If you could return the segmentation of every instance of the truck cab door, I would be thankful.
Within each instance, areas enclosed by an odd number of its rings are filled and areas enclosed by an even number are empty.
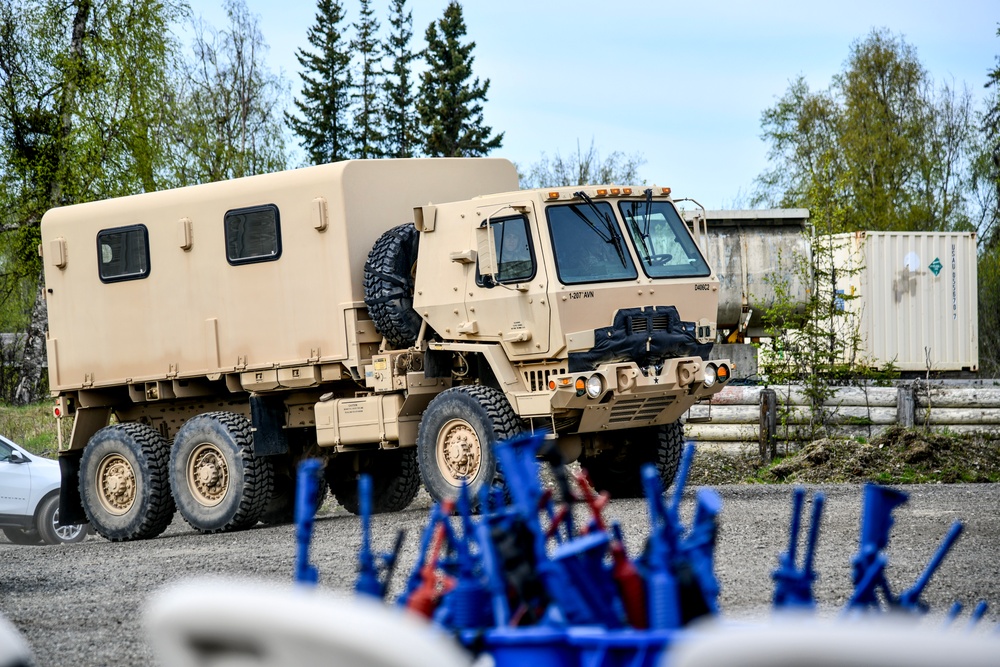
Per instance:
[[[476,322],[478,339],[500,341],[511,359],[547,354],[549,350],[550,312],[547,291],[548,283],[534,208],[529,200],[501,206],[493,205],[479,208],[477,218],[483,220],[477,232],[477,243],[480,247],[475,271],[470,271],[468,276],[466,305],[470,320]],[[495,261],[495,266],[488,266],[488,255]]]

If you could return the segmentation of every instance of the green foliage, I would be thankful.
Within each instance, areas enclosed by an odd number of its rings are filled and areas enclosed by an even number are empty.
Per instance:
[[[348,159],[353,155],[353,132],[349,118],[352,90],[354,85],[351,67],[351,58],[341,25],[345,17],[342,3],[338,0],[319,0],[316,21],[308,30],[307,39],[313,50],[299,49],[295,56],[303,69],[300,74],[303,83],[301,97],[293,102],[301,116],[286,114],[286,120],[293,131],[298,135],[311,163],[318,164]]]
[[[223,180],[280,170],[287,166],[280,112],[285,91],[284,82],[263,65],[267,48],[259,28],[257,17],[251,14],[242,0],[226,0],[226,10],[230,23],[227,29],[215,30],[200,20],[194,21],[194,58],[183,66],[171,134],[176,149],[169,169],[174,185],[186,185]]]
[[[860,297],[850,286],[854,277],[863,270],[857,257],[844,261],[851,249],[846,240],[828,235],[810,236],[810,257],[794,257],[794,275],[774,274],[766,279],[774,294],[774,300],[765,310],[763,316],[766,337],[759,345],[759,368],[767,384],[799,386],[808,400],[810,422],[795,435],[807,442],[829,432],[834,423],[871,426],[873,422],[867,417],[839,418],[836,406],[830,405],[839,386],[854,385],[866,388],[873,384],[884,384],[899,374],[892,366],[876,369],[863,358],[858,316],[851,303]],[[787,399],[777,412],[785,439],[793,439],[789,422],[791,404]],[[809,286],[806,301],[802,304],[790,288],[795,278]]]
[[[502,145],[503,133],[493,134],[492,128],[484,124],[482,103],[486,101],[490,80],[481,83],[478,78],[472,78],[473,50],[476,42],[461,43],[467,32],[460,4],[453,0],[447,6],[443,17],[427,27],[425,57],[428,68],[422,75],[417,103],[417,110],[424,129],[424,151],[428,156],[447,157],[463,157],[482,156]]]
[[[415,54],[409,49],[412,36],[412,12],[406,11],[406,0],[391,0],[389,23],[391,30],[382,48],[390,62],[390,67],[383,71],[384,87],[385,155],[389,157],[405,158],[414,156],[419,146],[419,121],[415,110],[416,98],[413,90],[411,69]]]
[[[796,79],[775,106],[762,113],[763,139],[769,143],[772,168],[758,178],[759,191],[754,204],[809,207],[813,218],[824,217],[828,222],[820,227],[835,233],[859,229],[932,231],[968,227],[973,216],[962,175],[975,131],[971,97],[967,91],[959,93],[946,87],[936,91],[911,46],[885,30],[876,30],[852,45],[844,71],[834,77],[828,91],[812,92],[803,78]]]
[[[583,152],[578,141],[576,151],[564,159],[557,151],[552,161],[543,152],[540,160],[529,167],[527,173],[520,175],[521,187],[526,188],[538,188],[594,184],[644,184],[638,173],[639,168],[646,162],[640,153],[627,155],[619,151],[614,151],[602,160],[592,138],[588,151]]]
[[[58,438],[56,421],[53,416],[51,403],[46,401],[25,406],[15,407],[0,405],[0,433],[34,454],[54,457],[58,450]]]
[[[354,122],[355,157],[365,159],[384,157],[385,135],[383,129],[383,113],[378,103],[379,93],[384,89],[383,74],[379,66],[382,56],[382,45],[377,36],[379,24],[374,15],[370,0],[361,0],[360,19],[354,26],[356,37],[351,43],[351,51],[358,54],[360,61],[360,74],[353,96],[353,100],[356,111]]]

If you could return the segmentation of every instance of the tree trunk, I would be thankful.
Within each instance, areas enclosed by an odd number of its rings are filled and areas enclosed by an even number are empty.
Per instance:
[[[25,342],[18,383],[14,396],[14,404],[23,405],[37,401],[44,397],[45,391],[42,381],[42,375],[46,362],[46,349],[45,338],[47,327],[47,311],[45,301],[44,275],[40,275],[34,304],[32,309],[30,323]]]

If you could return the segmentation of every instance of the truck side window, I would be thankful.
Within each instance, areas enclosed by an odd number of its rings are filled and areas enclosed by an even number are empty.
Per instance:
[[[524,215],[508,218],[492,219],[490,223],[497,255],[497,279],[500,283],[529,281],[535,276],[535,266],[528,223]],[[486,286],[477,264],[476,283],[480,286]]]
[[[277,260],[281,254],[280,221],[277,207],[273,205],[231,210],[226,213],[224,222],[226,239],[227,259],[230,264],[238,264]]]
[[[145,278],[149,273],[149,248],[147,228],[143,225],[132,226],[102,230],[97,234],[97,242],[99,277],[105,283]]]

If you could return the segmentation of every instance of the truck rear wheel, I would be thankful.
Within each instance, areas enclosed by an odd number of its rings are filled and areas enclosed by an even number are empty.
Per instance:
[[[372,476],[372,512],[377,513],[401,511],[410,505],[420,488],[420,476],[416,458],[416,450],[412,447],[396,450],[382,450],[337,456],[327,464],[326,473],[330,488],[339,504],[352,514],[359,514],[358,479],[362,473]]]
[[[168,461],[169,449],[166,440],[158,431],[147,425],[133,422],[112,425],[101,429],[91,438],[82,455],[79,482],[82,503],[88,519],[96,532],[110,541],[121,541],[152,538],[162,533],[171,522],[176,507],[170,493]]]
[[[419,466],[424,485],[436,501],[457,496],[463,483],[467,484],[474,503],[481,487],[492,484],[498,476],[497,459],[494,449],[497,442],[513,437],[521,431],[520,421],[504,394],[495,388],[479,385],[465,385],[444,390],[430,402],[420,422],[417,444]]]
[[[670,424],[652,427],[622,431],[613,449],[594,456],[582,456],[579,464],[587,471],[593,485],[600,491],[607,491],[614,498],[642,497],[641,466],[645,463],[654,463],[659,473],[664,490],[671,486],[678,470],[683,449],[683,426],[679,420]]]
[[[294,518],[298,478],[297,473],[297,465],[293,462],[284,470],[274,469],[273,489],[270,499],[260,521],[269,525],[278,525],[291,523]],[[326,496],[328,487],[325,477],[319,480],[318,496],[320,505]]]
[[[406,348],[414,344],[423,321],[413,307],[414,281],[419,239],[419,234],[411,222],[394,228],[384,233],[374,244],[364,267],[364,300],[377,330],[394,349]]]
[[[199,415],[187,421],[176,434],[170,456],[170,481],[177,507],[184,519],[195,529],[204,533],[225,532],[249,527],[260,521],[271,497],[273,476],[271,460],[253,455],[251,424],[245,417],[231,412],[212,412]]]

